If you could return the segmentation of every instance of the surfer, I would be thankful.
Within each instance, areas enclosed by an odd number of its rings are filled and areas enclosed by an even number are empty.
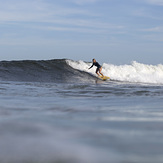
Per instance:
[[[97,63],[95,59],[91,60],[93,61],[93,63],[91,67],[88,69],[90,69],[94,66],[96,66],[97,67],[96,72],[97,75],[100,76],[99,73],[104,77],[105,76],[101,73],[102,69],[102,67],[98,62]]]

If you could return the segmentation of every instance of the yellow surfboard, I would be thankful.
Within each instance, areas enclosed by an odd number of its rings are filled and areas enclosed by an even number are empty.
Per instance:
[[[99,76],[99,78],[105,81],[106,80],[110,79],[110,77],[104,76]]]

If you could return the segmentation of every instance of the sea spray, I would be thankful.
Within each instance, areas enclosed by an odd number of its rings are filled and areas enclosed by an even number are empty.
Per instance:
[[[156,65],[150,65],[139,63],[135,61],[134,61],[129,65],[117,65],[104,63],[102,66],[103,68],[103,70],[102,70],[105,76],[109,76],[112,80],[116,80],[125,82],[144,83],[159,84],[163,84],[163,66],[162,64]],[[88,69],[91,64],[93,63],[88,63],[83,61],[79,61],[75,62],[75,61],[68,60],[67,63],[75,69],[76,69],[90,73],[94,75],[95,75],[95,71],[96,67],[95,67],[90,70]]]

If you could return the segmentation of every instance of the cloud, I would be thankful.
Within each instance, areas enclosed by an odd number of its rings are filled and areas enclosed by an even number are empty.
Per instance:
[[[13,1],[9,0],[6,0],[3,4],[0,0],[0,23],[9,24],[15,26],[30,28],[37,28],[40,30],[59,31],[65,31],[87,33],[108,33],[112,28],[114,31],[118,28],[118,32],[124,28],[123,26],[111,24],[104,22],[100,21],[99,17],[101,16],[100,14],[89,11],[85,9],[72,7],[70,6],[68,7],[62,4],[56,3],[55,1],[51,2],[52,3],[42,0],[22,0],[24,1],[18,0]],[[99,0],[74,0],[76,4],[77,3],[94,3],[98,1]],[[92,18],[96,18],[97,19],[92,19]],[[35,23],[35,25],[32,24]]]
[[[158,27],[144,29],[141,31],[148,32],[161,32],[162,34],[163,30],[163,27],[156,26]]]
[[[144,35],[142,36],[145,40],[150,41],[162,43],[163,42],[163,38],[162,35],[155,34],[152,34],[148,35]]]
[[[156,5],[163,6],[163,0],[145,0],[146,2],[152,4]]]
[[[72,2],[79,5],[90,4],[98,2],[100,0],[71,0],[71,2]]]
[[[7,0],[3,2],[1,0],[0,3],[0,21],[24,21],[34,21],[38,20],[45,15],[43,9],[44,11],[42,4],[37,0],[33,1],[29,0],[30,1],[25,0],[21,1],[17,0],[15,1]],[[40,3],[37,3],[38,2]]]
[[[36,1],[30,0],[22,0],[24,1],[17,0],[13,1],[9,0],[7,0],[4,2],[0,1],[0,21],[35,21],[44,22],[46,19],[46,22],[49,21],[53,20],[57,18],[61,18],[66,16],[67,18],[76,15],[89,16],[89,17],[94,15],[90,12],[86,10],[74,8],[72,7],[67,7],[63,5],[59,5],[59,4],[55,2],[49,3],[45,1],[35,0]]]
[[[146,40],[149,41],[159,42],[163,42],[163,26],[155,26],[157,27],[150,28],[146,28],[139,30],[142,32],[143,32],[141,37]]]
[[[161,12],[156,12],[156,10],[151,8],[150,9],[145,7],[141,7],[133,11],[133,15],[136,16],[140,16],[138,17],[152,19],[158,21],[162,21],[163,19],[163,18],[160,13]]]

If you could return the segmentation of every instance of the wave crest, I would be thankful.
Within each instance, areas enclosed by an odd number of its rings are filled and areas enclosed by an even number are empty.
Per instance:
[[[112,80],[116,80],[125,82],[144,83],[159,84],[163,84],[163,66],[162,64],[156,65],[150,65],[139,63],[135,61],[134,61],[129,65],[117,65],[104,63],[102,66],[103,68],[103,74],[110,77]],[[95,75],[95,71],[96,67],[94,67],[90,70],[88,70],[88,67],[90,67],[92,63],[89,63],[81,61],[76,62],[74,61],[68,61],[69,65],[76,69],[90,73],[94,75]]]

